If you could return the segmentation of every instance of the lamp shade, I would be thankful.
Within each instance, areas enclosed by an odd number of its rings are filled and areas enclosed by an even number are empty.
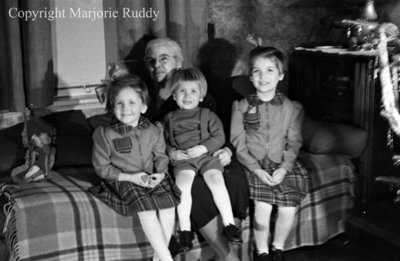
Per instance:
[[[361,18],[364,19],[368,20],[373,21],[377,19],[377,14],[374,5],[374,0],[367,0],[366,4],[363,9],[361,14]]]

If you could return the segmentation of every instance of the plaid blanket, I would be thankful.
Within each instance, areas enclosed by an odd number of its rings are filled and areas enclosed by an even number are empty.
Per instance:
[[[285,244],[285,250],[293,249],[305,246],[313,246],[322,244],[339,234],[345,232],[345,221],[348,210],[353,206],[354,192],[354,186],[353,182],[354,178],[353,166],[348,156],[327,154],[313,154],[301,152],[300,158],[310,170],[309,173],[311,180],[311,190],[302,201],[296,212],[296,220]],[[254,240],[249,217],[242,224],[242,236],[244,243],[239,252],[241,260],[252,260],[251,257],[254,245]]]
[[[294,225],[294,228],[288,238],[285,248],[290,249],[297,248],[303,246],[310,246],[322,244],[333,237],[341,233],[345,232],[345,222],[348,211],[353,207],[354,193],[354,177],[353,166],[349,157],[340,155],[314,154],[307,154],[305,153],[300,156],[304,162],[312,170],[312,183],[311,190],[301,203],[297,212],[297,218]]]
[[[5,226],[5,234],[7,247],[11,253],[11,260],[128,260],[150,260],[153,255],[153,251],[142,230],[137,216],[125,217],[114,212],[110,208],[86,190],[94,184],[88,181],[53,172],[49,181],[20,185],[1,185],[1,192],[9,198],[6,208],[7,220]],[[197,241],[195,246],[199,248]]]
[[[91,173],[80,173],[80,169],[74,169],[76,175],[61,175],[56,172],[51,172],[51,179],[45,182],[36,183],[14,186],[4,184],[0,185],[0,193],[9,198],[5,207],[7,219],[5,226],[5,235],[7,247],[11,255],[11,260],[150,260],[153,255],[153,251],[142,230],[137,216],[127,217],[117,214],[86,190],[93,185],[93,181],[83,177],[95,174]],[[311,191],[303,200],[297,211],[297,218],[285,246],[286,250],[303,246],[316,245],[322,244],[337,234],[344,232],[344,226],[347,210],[352,207],[353,191],[353,172],[351,163],[347,157],[336,155],[318,155],[302,153],[301,158],[306,166],[310,168],[311,186]],[[250,260],[253,246],[253,236],[250,227],[250,217],[241,223],[242,235],[244,242],[241,247],[235,246],[235,250],[242,261]],[[199,243],[196,236],[193,250],[176,258],[179,260],[211,260],[216,258],[216,254],[206,242]]]

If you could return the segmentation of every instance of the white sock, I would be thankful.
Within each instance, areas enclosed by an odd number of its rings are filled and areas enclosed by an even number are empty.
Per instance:
[[[278,216],[276,221],[275,228],[274,237],[272,245],[277,249],[283,250],[285,242],[291,230],[294,221],[296,208],[294,207],[279,207],[278,210]]]
[[[231,224],[235,225],[232,209],[230,198],[225,183],[223,175],[220,171],[216,170],[209,170],[204,173],[204,177],[205,181],[209,188],[212,193],[213,198],[222,218],[224,226]]]
[[[164,237],[164,232],[160,223],[158,219],[156,211],[145,211],[138,213],[139,219],[143,230],[147,238],[154,250],[157,256],[163,261],[173,261],[173,260],[168,248],[168,244],[165,241]]]
[[[268,238],[269,240],[270,218],[272,209],[272,205],[263,202],[255,201],[254,225],[254,235],[256,246],[258,253],[269,253],[269,245]]]
[[[193,182],[195,176],[195,172],[191,170],[183,170],[177,173],[176,179],[176,183],[182,192],[181,197],[181,202],[177,207],[177,211],[179,220],[180,230],[183,231],[190,231],[191,229],[190,214],[192,205],[192,201],[191,190]]]

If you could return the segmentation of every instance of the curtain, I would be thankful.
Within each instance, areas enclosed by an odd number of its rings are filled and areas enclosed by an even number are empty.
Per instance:
[[[51,24],[52,22],[45,18],[27,21],[9,16],[9,9],[14,8],[21,10],[51,10],[50,0],[0,0],[0,9],[2,13],[0,20],[0,110],[23,111],[26,107],[34,109],[44,107],[52,104],[56,88],[56,83],[53,66]],[[184,53],[184,66],[191,66],[196,57],[198,49],[207,39],[207,0],[103,0],[104,10],[114,9],[119,11],[119,17],[110,19],[104,19],[106,36],[106,43],[115,41],[110,38],[116,39],[117,59],[126,63],[131,71],[141,76],[145,75],[143,62],[144,50],[148,41],[156,37],[169,37],[177,41]],[[138,12],[142,11],[152,12],[152,17],[141,17],[129,18],[122,15],[123,9]]]
[[[28,20],[13,18],[9,15],[10,9],[17,10],[50,10],[49,0],[2,0],[0,3],[0,9],[2,13],[0,20],[0,47],[0,110],[19,111],[24,111],[25,107],[34,108],[38,108],[47,106],[51,104],[53,100],[55,87],[53,68],[50,21],[46,19]]]
[[[192,65],[196,57],[199,48],[207,39],[207,0],[120,0],[115,1],[109,0],[104,0],[104,7],[110,6],[114,3],[116,9],[122,14],[123,8],[138,11],[145,9],[150,15],[149,11],[159,12],[157,17],[148,18],[127,18],[119,15],[116,22],[116,26],[118,43],[118,53],[119,59],[124,60],[128,67],[132,72],[142,76],[144,72],[143,56],[145,47],[148,41],[156,37],[168,37],[178,42],[182,49],[185,60],[183,66],[187,67]]]

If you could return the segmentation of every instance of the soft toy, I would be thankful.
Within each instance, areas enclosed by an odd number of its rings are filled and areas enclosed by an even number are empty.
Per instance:
[[[25,164],[17,167],[11,173],[12,180],[16,183],[26,183],[44,180],[50,176],[50,171],[54,163],[55,157],[55,152],[54,141],[55,133],[54,129],[39,119],[29,120],[25,125],[25,129],[22,134],[23,140],[27,141],[26,145],[27,149],[25,157]]]

